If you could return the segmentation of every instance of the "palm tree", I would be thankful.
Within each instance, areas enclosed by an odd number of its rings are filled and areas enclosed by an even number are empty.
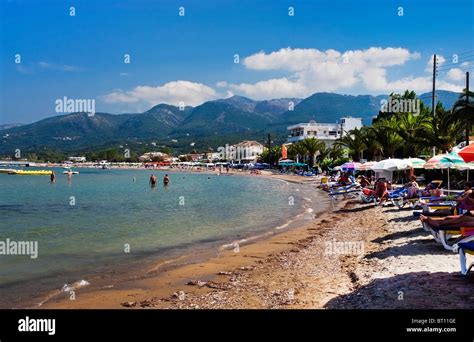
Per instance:
[[[334,144],[331,148],[329,155],[329,158],[334,161],[335,160],[343,158],[345,154],[344,150],[340,145]]]
[[[398,118],[397,132],[400,137],[404,140],[403,148],[404,156],[415,157],[419,155],[423,146],[421,142],[420,132],[424,129],[430,129],[430,116],[424,113],[418,115],[411,113],[402,113]]]
[[[314,165],[315,161],[315,157],[317,152],[322,150],[326,147],[324,143],[321,141],[315,138],[307,138],[300,142],[304,147],[306,149],[308,156],[309,154],[309,159],[308,163],[311,168]]]
[[[434,147],[444,152],[448,152],[462,136],[463,125],[462,121],[453,120],[451,112],[445,110],[439,102],[438,102],[434,116],[429,120],[431,121],[429,127],[425,127],[424,129],[420,130],[420,134],[426,147]]]
[[[361,130],[362,130],[364,138],[364,142],[366,146],[367,154],[367,159],[371,160],[375,160],[378,156],[381,156],[383,151],[383,147],[379,141],[377,140],[377,136],[374,131],[371,127],[364,126]]]
[[[398,121],[395,115],[388,118],[377,121],[371,128],[377,140],[380,144],[382,148],[381,150],[382,154],[386,157],[394,157],[396,152],[403,144],[403,140],[398,133]]]
[[[466,145],[469,145],[469,141],[470,129],[474,121],[474,102],[468,99],[474,99],[474,92],[464,89],[462,94],[461,94],[456,102],[455,102],[451,111],[453,120],[460,121],[464,123],[465,127],[465,131]]]
[[[354,161],[358,161],[360,160],[364,150],[366,149],[365,139],[365,135],[363,130],[356,128],[348,132],[349,133],[344,136],[338,140],[335,144],[348,148],[350,154]]]
[[[290,145],[288,149],[288,155],[294,159],[298,159],[300,158],[303,160],[307,153],[308,152],[306,148],[302,143],[303,142],[299,141]]]

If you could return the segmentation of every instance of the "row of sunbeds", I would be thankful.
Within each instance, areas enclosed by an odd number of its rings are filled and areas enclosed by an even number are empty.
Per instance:
[[[431,233],[434,239],[442,245],[445,249],[459,254],[461,273],[464,275],[468,275],[471,270],[474,266],[474,262],[468,266],[466,255],[469,254],[474,255],[474,227],[470,226],[445,226],[435,227],[431,225],[426,221],[422,221],[422,225],[424,230]],[[424,212],[430,212],[436,214],[436,210],[446,210],[451,211],[455,214],[458,214],[456,207],[457,202],[453,201],[454,202],[436,203],[427,203],[424,208]],[[415,214],[419,214],[416,211]]]
[[[464,275],[468,275],[470,271],[474,266],[474,262],[467,266],[467,260],[466,255],[470,254],[474,255],[474,227],[431,227],[427,222],[422,222],[424,229],[432,234],[435,240],[441,244],[445,249],[459,254],[461,273]],[[396,206],[400,209],[408,204],[410,208],[416,209],[423,208],[423,212],[435,212],[436,210],[451,209],[455,208],[457,203],[454,199],[454,196],[420,197],[409,199],[406,198],[407,189],[400,189],[389,191],[388,199],[386,203]],[[377,204],[377,199],[374,191],[366,188],[362,188],[358,182],[347,186],[333,186],[328,189],[328,195],[334,201],[340,199],[353,199],[358,198],[364,203],[372,203]],[[414,211],[414,215],[419,215],[421,211]]]

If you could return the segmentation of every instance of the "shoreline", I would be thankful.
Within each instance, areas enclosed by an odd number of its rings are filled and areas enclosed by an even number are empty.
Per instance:
[[[78,291],[74,302],[65,297],[52,300],[40,308],[65,309],[82,308],[135,309],[144,308],[167,309],[383,309],[415,309],[419,308],[442,309],[468,309],[474,306],[472,291],[474,284],[474,277],[459,277],[459,255],[442,249],[421,226],[410,210],[399,210],[393,207],[381,207],[360,204],[349,201],[340,201],[335,211],[330,205],[326,211],[308,223],[242,246],[237,253],[231,250],[223,250],[208,259],[160,270],[149,277],[131,280],[113,288],[84,292]],[[289,176],[294,181],[304,181],[305,177]],[[342,243],[345,250],[335,246]]]
[[[129,266],[109,270],[104,273],[96,273],[88,276],[79,274],[68,282],[69,286],[73,286],[83,279],[92,286],[76,287],[75,292],[76,297],[84,295],[90,292],[103,291],[104,288],[116,288],[133,286],[133,282],[156,276],[171,269],[178,268],[191,264],[204,262],[234,249],[234,244],[237,243],[241,248],[246,245],[258,243],[263,240],[267,240],[273,236],[301,226],[301,222],[309,220],[307,214],[314,218],[314,213],[320,213],[328,208],[329,204],[322,205],[318,204],[319,209],[309,209],[312,213],[307,213],[307,202],[303,200],[300,213],[290,218],[282,218],[281,222],[264,230],[239,237],[239,235],[232,239],[223,239],[200,246],[182,248],[176,248],[177,253],[157,254],[132,261]],[[29,299],[21,300],[13,306],[19,308],[41,309],[68,297],[67,293],[61,292],[59,288],[37,293]],[[304,177],[268,174],[261,174],[260,177],[286,183],[297,183],[301,184],[308,180]],[[255,176],[239,172],[231,175],[250,177]],[[107,274],[112,276],[113,281],[109,281]]]

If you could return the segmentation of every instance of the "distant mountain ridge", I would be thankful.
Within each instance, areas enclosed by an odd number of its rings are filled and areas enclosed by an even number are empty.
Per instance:
[[[91,149],[101,146],[117,145],[131,143],[141,144],[153,140],[165,145],[178,146],[192,142],[203,142],[202,145],[233,139],[242,139],[262,137],[269,133],[285,137],[287,125],[314,120],[318,122],[335,122],[344,116],[360,117],[365,124],[370,124],[372,117],[378,114],[381,105],[380,101],[388,96],[359,95],[355,96],[321,92],[312,95],[305,99],[287,98],[259,101],[240,96],[236,96],[206,102],[198,106],[181,109],[173,105],[159,104],[142,113],[128,114],[119,114],[97,113],[93,116],[89,116],[85,113],[75,113],[50,117],[31,124],[23,125],[0,125],[0,153],[8,153],[18,148],[26,150],[55,149],[66,151],[75,151]],[[437,98],[447,108],[451,107],[459,94],[448,91],[437,91]],[[419,95],[427,106],[430,102],[430,92]]]

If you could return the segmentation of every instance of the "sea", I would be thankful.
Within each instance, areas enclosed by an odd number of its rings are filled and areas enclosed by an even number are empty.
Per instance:
[[[52,296],[46,294],[60,292],[72,284],[94,287],[113,286],[114,282],[139,275],[144,266],[185,255],[191,256],[187,261],[199,260],[199,256],[214,254],[226,248],[235,248],[254,239],[291,228],[297,222],[311,219],[327,208],[328,202],[313,187],[260,176],[242,176],[231,174],[192,173],[135,169],[110,169],[78,168],[70,181],[61,168],[56,168],[56,182],[51,183],[48,176],[14,175],[0,174],[0,241],[5,248],[0,257],[0,308],[39,307]],[[13,255],[11,245],[16,244],[36,243],[38,255]],[[154,188],[149,185],[150,174],[157,175],[158,183]],[[162,180],[167,173],[171,182],[165,187]]]

